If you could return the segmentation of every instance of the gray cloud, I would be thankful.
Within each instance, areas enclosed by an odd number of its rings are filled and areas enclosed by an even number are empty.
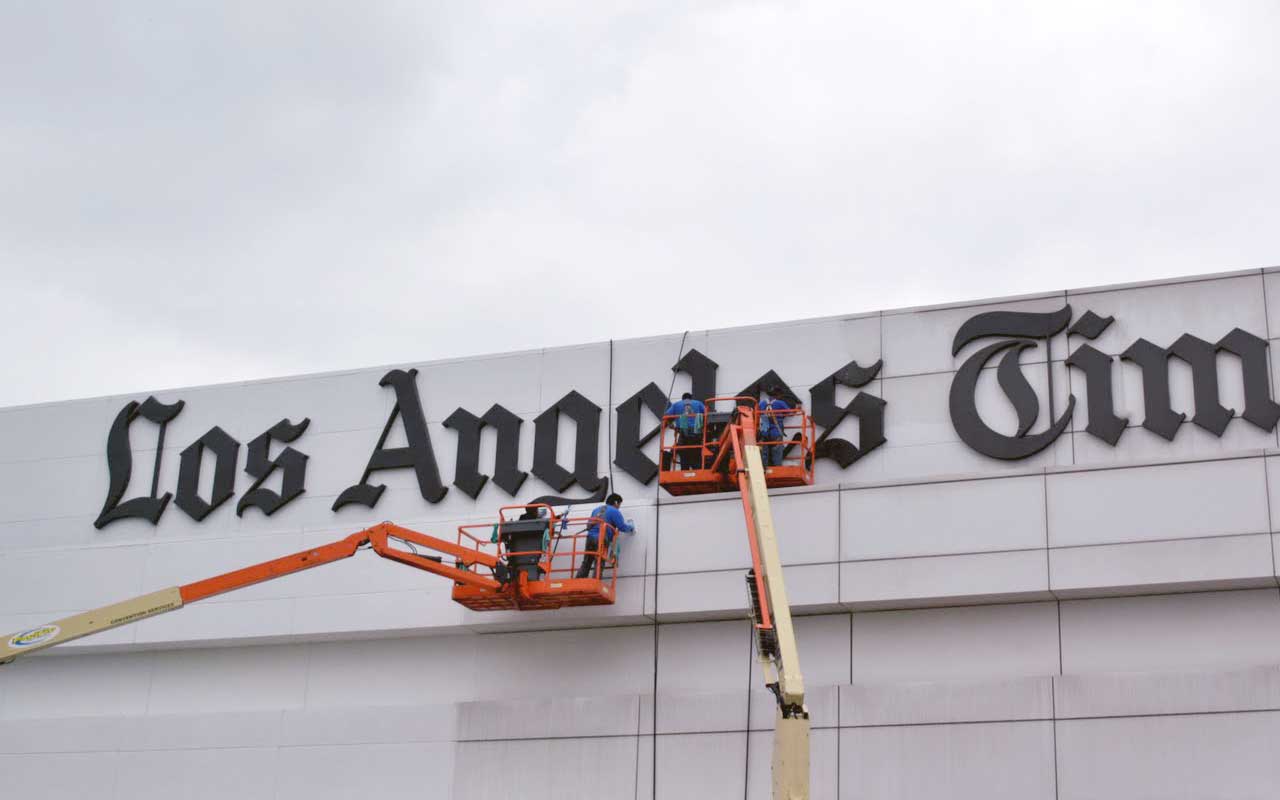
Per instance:
[[[1272,152],[1280,125],[1273,39],[1280,12],[1273,3],[1080,3],[1064,5],[912,3],[488,4],[154,3],[65,5],[0,3],[0,290],[7,302],[0,405],[513,349],[1276,264],[1277,235],[1270,219],[1280,172]]]

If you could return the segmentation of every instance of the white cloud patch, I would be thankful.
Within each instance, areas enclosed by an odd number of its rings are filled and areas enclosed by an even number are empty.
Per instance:
[[[219,4],[154,2],[114,5],[9,4],[0,17],[0,293],[7,306],[0,405],[487,352],[1248,267],[1280,261],[1271,211],[1279,182],[1280,74],[1274,68],[1275,3],[871,4],[780,2],[672,4]]]

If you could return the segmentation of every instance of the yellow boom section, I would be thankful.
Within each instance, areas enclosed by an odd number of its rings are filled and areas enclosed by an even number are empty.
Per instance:
[[[808,800],[810,780],[810,719],[804,703],[805,693],[798,652],[770,505],[765,475],[759,447],[749,443],[742,448],[743,471],[747,474],[743,493],[750,517],[748,526],[754,538],[759,559],[756,568],[762,571],[776,644],[772,657],[764,648],[759,648],[760,662],[767,684],[775,683],[778,701],[775,722],[772,768],[773,796],[775,800]]]
[[[18,657],[85,636],[174,610],[182,607],[183,601],[178,586],[166,589],[71,616],[31,629],[17,633],[0,642],[0,664],[9,663]]]

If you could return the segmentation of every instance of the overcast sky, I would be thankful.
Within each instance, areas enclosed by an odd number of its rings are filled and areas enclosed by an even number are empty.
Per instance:
[[[1280,71],[1278,2],[1029,3],[883,2],[621,3],[19,2],[0,0],[0,293],[4,307],[0,406],[257,378],[1280,264]]]

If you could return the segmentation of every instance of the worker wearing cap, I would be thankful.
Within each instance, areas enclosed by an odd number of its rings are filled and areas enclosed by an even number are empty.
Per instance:
[[[675,416],[672,426],[676,432],[676,441],[681,469],[703,469],[702,440],[706,409],[704,402],[694,399],[691,393],[685,392],[680,400],[670,404],[664,416]],[[670,469],[670,453],[664,453],[664,469]]]
[[[607,496],[605,504],[594,509],[591,515],[591,522],[586,531],[586,549],[588,553],[584,557],[575,577],[580,578],[595,577],[596,558],[595,551],[599,548],[601,522],[606,524],[605,543],[606,549],[612,546],[614,530],[630,534],[635,532],[634,524],[624,518],[620,509],[623,499],[619,494],[614,493]]]
[[[764,466],[781,466],[785,447],[783,443],[784,434],[783,427],[785,416],[780,416],[775,412],[791,410],[792,406],[783,398],[783,390],[775,384],[765,390],[759,404],[759,419],[758,434]]]

